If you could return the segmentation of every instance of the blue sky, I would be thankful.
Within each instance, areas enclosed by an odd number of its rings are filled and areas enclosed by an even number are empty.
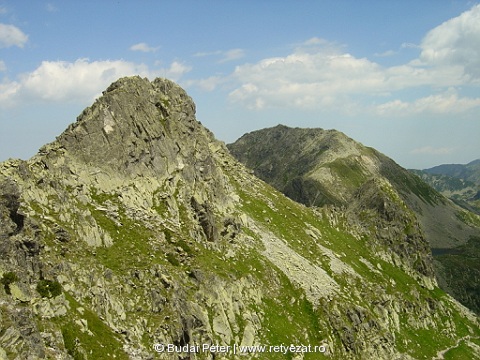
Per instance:
[[[480,1],[417,0],[413,1],[280,1],[245,0],[203,1],[109,1],[52,1],[0,0],[0,162],[10,157],[26,159],[34,155],[40,146],[55,139],[110,83],[122,76],[138,74],[152,80],[157,76],[170,78],[186,89],[197,104],[197,118],[221,140],[231,143],[246,132],[282,123],[289,126],[337,129],[368,146],[373,146],[407,168],[425,168],[444,163],[466,163],[480,157]]]

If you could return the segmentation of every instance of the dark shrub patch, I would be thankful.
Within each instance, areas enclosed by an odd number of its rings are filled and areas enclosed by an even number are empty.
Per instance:
[[[4,274],[1,280],[2,285],[3,284],[5,291],[7,294],[11,294],[10,288],[10,284],[11,284],[15,282],[19,280],[18,279],[17,275],[13,272],[8,272]]]
[[[46,280],[40,280],[36,288],[39,294],[43,297],[51,298],[54,297],[59,296],[62,292],[62,288],[61,284],[56,281]]]

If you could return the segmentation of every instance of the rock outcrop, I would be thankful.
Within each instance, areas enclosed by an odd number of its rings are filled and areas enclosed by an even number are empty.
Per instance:
[[[285,358],[303,359],[323,357],[335,359],[378,358],[432,358],[442,351],[459,350],[473,358],[480,358],[476,344],[480,331],[478,319],[435,285],[430,260],[419,256],[421,239],[413,237],[406,244],[386,244],[393,234],[402,233],[402,228],[389,229],[386,236],[350,226],[347,214],[327,209],[308,208],[289,199],[253,175],[230,155],[225,145],[219,141],[195,119],[195,105],[182,88],[168,80],[133,77],[118,80],[61,135],[28,161],[10,160],[0,164],[0,359],[146,359]],[[380,204],[387,199],[380,197],[361,209],[378,218],[379,227],[392,217],[401,224],[412,220],[407,213],[399,217],[391,214],[398,202]],[[356,194],[362,199],[374,186]],[[379,248],[372,248],[370,237],[375,237]]]

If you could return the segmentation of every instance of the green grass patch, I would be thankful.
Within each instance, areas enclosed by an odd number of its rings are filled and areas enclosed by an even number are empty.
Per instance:
[[[154,237],[154,232],[148,229],[140,222],[132,219],[125,214],[125,211],[115,195],[100,193],[92,192],[92,199],[95,199],[102,206],[107,200],[115,204],[118,208],[118,218],[116,222],[104,211],[98,209],[93,204],[89,204],[88,208],[98,226],[108,233],[113,240],[113,245],[108,247],[98,247],[96,250],[96,255],[103,265],[115,271],[123,271],[126,263],[139,268],[147,268],[153,263],[154,259],[163,258],[163,253],[161,257],[157,256],[152,257],[151,255],[155,255],[152,247],[150,243],[150,238]]]
[[[91,212],[98,226],[107,232],[113,240],[113,245],[108,247],[100,247],[95,250],[98,258],[102,264],[111,269],[117,271],[123,269],[125,264],[129,263],[133,266],[141,268],[145,268],[151,265],[152,248],[149,243],[149,238],[154,234],[147,228],[123,215],[121,219],[122,226],[120,226],[100,210],[90,209]]]
[[[401,318],[402,325],[401,333],[397,334],[397,346],[399,350],[412,356],[416,359],[433,359],[436,355],[438,351],[449,346],[454,344],[455,342],[447,336],[443,334],[437,329],[415,329],[408,325],[406,319],[409,315],[403,315]],[[405,345],[404,340],[408,340],[408,345]]]
[[[444,359],[447,360],[472,359],[477,359],[479,355],[477,350],[470,346],[469,345],[466,341],[461,341],[458,345],[452,349],[451,349],[444,354]],[[474,340],[472,342],[476,343],[478,345],[480,344]]]
[[[70,304],[72,314],[59,320],[66,350],[76,360],[86,360],[84,354],[88,354],[88,359],[109,360],[114,359],[127,360],[128,356],[123,350],[122,343],[114,332],[93,312],[80,305],[69,293],[65,292],[65,296]],[[75,319],[85,319],[90,333],[86,332],[79,324],[75,322]],[[81,307],[83,308],[82,313],[77,310]]]
[[[264,298],[262,308],[264,312],[263,321],[263,326],[269,331],[264,331],[261,335],[265,344],[278,345],[282,344],[287,345],[293,344],[300,345],[321,345],[326,336],[325,329],[322,328],[319,322],[320,315],[306,298],[302,290],[296,288],[282,272],[278,271],[276,275],[280,280],[280,284],[278,293],[274,293]],[[269,359],[293,359],[295,355],[294,353],[281,354],[269,353]],[[305,353],[304,359],[319,359],[319,353]]]
[[[327,164],[331,171],[341,178],[344,183],[349,185],[354,188],[361,186],[367,179],[363,172],[364,171],[359,163],[356,159],[349,160],[348,158],[341,158]]]

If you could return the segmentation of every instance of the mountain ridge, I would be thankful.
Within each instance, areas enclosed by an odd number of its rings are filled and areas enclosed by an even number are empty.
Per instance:
[[[456,289],[458,276],[449,273],[451,265],[447,271],[439,260],[450,263],[451,259],[442,257],[445,252],[456,253],[455,247],[463,246],[480,236],[480,223],[477,216],[459,207],[443,196],[416,176],[373,148],[366,147],[336,130],[291,128],[281,125],[256,131],[244,135],[232,144],[227,145],[233,155],[247,166],[257,175],[293,199],[309,206],[320,206],[331,205],[346,208],[353,224],[361,223],[365,227],[388,227],[388,224],[369,223],[355,215],[360,209],[371,207],[371,201],[367,198],[357,205],[358,194],[371,179],[382,179],[393,186],[393,191],[416,218],[435,255],[442,253],[442,256],[435,258],[436,272],[443,287],[480,313],[480,304],[475,300],[480,291],[480,285],[474,279],[480,273],[473,259],[466,269],[464,264],[457,264],[464,278],[463,272],[471,273],[467,277],[473,281]],[[381,218],[384,210],[379,208],[372,219]],[[470,287],[472,283],[476,284],[473,291],[465,293],[464,289]],[[403,232],[409,233],[408,227],[400,223],[395,225],[404,227]],[[384,206],[379,198],[378,207]],[[375,196],[375,192],[370,190],[371,196]],[[384,199],[388,199],[388,190]]]
[[[430,271],[431,259],[423,254],[427,245],[409,212],[387,182],[372,182],[357,196],[372,200],[369,191],[379,191],[379,195],[362,210],[368,222],[370,214],[378,224],[398,224],[382,233],[351,226],[346,213],[332,208],[308,208],[291,200],[251,174],[249,170],[230,155],[229,150],[195,119],[195,106],[184,90],[166,79],[149,80],[131,76],[114,82],[64,133],[28,161],[10,160],[0,164],[0,327],[0,357],[24,359],[155,359],[192,357],[211,360],[219,355],[212,350],[196,351],[196,346],[243,346],[291,344],[322,345],[322,355],[311,352],[282,354],[274,351],[260,355],[265,359],[295,358],[314,359],[323,356],[333,359],[378,358],[421,359],[460,351],[472,358],[480,358],[477,348],[480,335],[479,318],[440,289]],[[390,241],[405,230],[405,221],[410,225],[406,243]],[[167,345],[178,349],[187,348],[195,351],[161,353]],[[259,358],[258,354],[226,354],[229,358]]]

